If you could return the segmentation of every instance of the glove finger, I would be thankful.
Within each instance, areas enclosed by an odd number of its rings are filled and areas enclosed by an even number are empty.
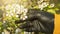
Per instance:
[[[33,32],[38,31],[34,28],[30,28],[32,27],[28,28],[25,28],[24,31],[29,32]]]
[[[21,29],[28,28],[33,26],[32,23],[24,23],[26,24],[22,24],[18,27]]]

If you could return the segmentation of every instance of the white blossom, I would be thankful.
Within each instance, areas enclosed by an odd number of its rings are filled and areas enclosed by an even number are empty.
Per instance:
[[[5,9],[8,10],[11,8],[10,5],[6,5]]]
[[[25,9],[23,5],[16,4],[12,4],[10,5],[6,5],[5,10],[6,8],[7,13],[6,11],[7,14],[5,15],[10,17],[15,15],[13,14],[15,14],[17,15],[14,17],[20,17],[16,14],[20,14],[22,14],[20,19],[26,20],[25,19],[27,18],[26,14],[28,11],[26,7]],[[9,13],[8,11],[9,9]]]
[[[43,2],[45,0],[39,0],[38,3],[39,4]]]
[[[5,34],[5,32],[2,32],[2,34]]]
[[[26,18],[23,18],[24,21]]]
[[[6,14],[6,16],[9,16],[9,14]]]
[[[19,17],[17,14],[16,17]]]
[[[50,3],[50,7],[54,7],[55,5],[53,2],[51,5]]]
[[[43,2],[43,3],[39,5],[39,7],[42,11],[43,9],[43,8],[47,7],[49,4],[47,2]]]
[[[28,18],[26,15],[25,18]]]

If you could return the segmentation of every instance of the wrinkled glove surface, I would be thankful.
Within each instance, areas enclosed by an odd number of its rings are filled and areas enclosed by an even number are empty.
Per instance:
[[[16,23],[27,22],[25,24],[21,24],[19,27],[20,29],[24,29],[24,31],[31,32],[49,32],[47,33],[53,32],[54,28],[54,14],[53,14],[46,12],[42,11],[38,11],[34,10],[36,11],[29,11],[27,15],[29,17],[25,20],[17,20]]]

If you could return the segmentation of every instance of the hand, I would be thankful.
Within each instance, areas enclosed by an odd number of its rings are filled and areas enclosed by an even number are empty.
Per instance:
[[[47,33],[53,32],[54,28],[54,14],[52,14],[47,12],[39,11],[41,12],[36,11],[35,13],[31,14],[27,17],[30,17],[25,20],[19,20],[19,22],[27,22],[25,24],[21,24],[19,27],[20,29],[24,29],[24,31],[31,32],[36,32],[34,31],[41,32],[49,32]],[[32,12],[31,11],[31,13],[32,13]],[[16,21],[16,23],[17,23],[17,22]]]
[[[37,32],[35,31],[40,32],[49,32],[47,33],[53,32],[54,27],[54,23],[41,23],[40,21],[36,20],[32,21],[28,21],[27,23],[23,24],[22,23],[19,27],[20,29],[24,29],[24,31],[31,32]]]

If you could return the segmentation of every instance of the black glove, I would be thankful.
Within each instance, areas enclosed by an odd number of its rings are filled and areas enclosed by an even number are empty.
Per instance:
[[[29,14],[28,18],[25,20],[20,20],[17,22],[16,23],[20,22],[18,23],[23,22],[27,22],[24,24],[22,24],[18,27],[21,29],[23,29],[28,32],[37,32],[35,31],[40,32],[49,32],[47,33],[53,32],[54,28],[54,15],[50,13],[41,11],[39,11],[41,12],[37,11],[35,12],[31,13],[33,12],[29,13]]]

